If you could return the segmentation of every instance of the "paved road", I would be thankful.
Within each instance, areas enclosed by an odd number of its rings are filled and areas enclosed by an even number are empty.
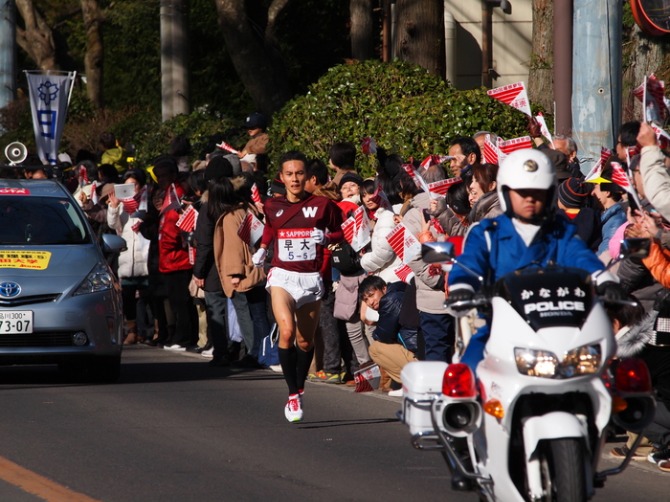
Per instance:
[[[305,399],[305,422],[289,425],[282,416],[286,391],[282,377],[267,371],[235,371],[209,367],[201,357],[138,346],[125,350],[122,380],[116,385],[78,385],[65,382],[53,368],[0,368],[0,501],[92,502],[97,501],[294,501],[341,501],[474,500],[472,495],[450,492],[448,477],[439,454],[412,450],[405,427],[394,419],[401,400],[377,394],[356,394],[343,386],[308,384]],[[666,500],[669,478],[649,465],[636,464],[621,476],[612,478],[595,500]]]

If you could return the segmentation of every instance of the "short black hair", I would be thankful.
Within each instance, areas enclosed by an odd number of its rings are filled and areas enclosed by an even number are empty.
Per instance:
[[[306,171],[307,179],[310,179],[312,177],[316,177],[318,184],[322,186],[327,184],[329,180],[329,175],[328,168],[324,162],[319,159],[314,158],[308,161],[306,167]]]
[[[373,291],[377,290],[381,291],[387,287],[387,283],[380,277],[376,275],[369,275],[360,283],[359,288],[359,296],[361,301],[366,296]]]
[[[639,121],[632,121],[622,124],[620,129],[619,136],[621,140],[621,143],[623,146],[630,147],[637,145],[637,137],[639,133],[641,125]]]
[[[339,142],[332,145],[329,152],[329,157],[332,163],[339,168],[346,169],[355,169],[356,148],[352,142]]]
[[[110,132],[103,132],[100,136],[99,140],[102,146],[107,149],[116,148],[116,138],[114,134]]]
[[[481,151],[478,144],[476,142],[472,137],[460,136],[453,139],[450,143],[450,147],[455,145],[459,145],[463,154],[467,157],[471,154],[475,154],[475,162],[472,164],[477,164],[481,162]]]
[[[306,168],[308,161],[304,153],[297,150],[291,150],[286,152],[280,157],[279,162],[279,170],[281,171],[284,163],[291,161],[302,161]]]

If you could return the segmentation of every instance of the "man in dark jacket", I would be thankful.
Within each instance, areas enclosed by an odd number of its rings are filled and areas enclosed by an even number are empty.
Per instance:
[[[368,307],[377,311],[379,316],[373,335],[374,340],[369,349],[369,353],[374,362],[387,372],[391,379],[398,383],[401,383],[400,373],[406,364],[416,360],[415,353],[417,349],[417,330],[401,325],[400,320],[400,315],[406,284],[399,281],[388,284],[378,276],[371,275],[364,279],[359,288],[361,299]],[[391,391],[390,396],[402,396],[402,390],[398,391]]]

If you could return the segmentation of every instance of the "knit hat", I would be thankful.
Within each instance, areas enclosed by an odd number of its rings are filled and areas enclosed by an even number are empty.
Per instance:
[[[583,182],[577,178],[571,177],[562,182],[558,187],[558,199],[564,206],[570,209],[578,209],[584,206],[584,205],[591,193],[591,186]]]
[[[363,182],[362,177],[356,173],[352,172],[346,172],[340,179],[339,186],[340,190],[345,183],[350,182],[356,183],[357,185],[361,186]]]

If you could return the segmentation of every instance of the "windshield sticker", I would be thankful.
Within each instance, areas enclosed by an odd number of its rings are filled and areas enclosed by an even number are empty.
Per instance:
[[[0,188],[0,195],[30,195],[30,191],[28,189],[24,188],[18,188],[2,187],[4,188]]]
[[[0,268],[32,269],[33,270],[44,270],[48,267],[52,253],[45,251],[4,251],[0,250]]]

